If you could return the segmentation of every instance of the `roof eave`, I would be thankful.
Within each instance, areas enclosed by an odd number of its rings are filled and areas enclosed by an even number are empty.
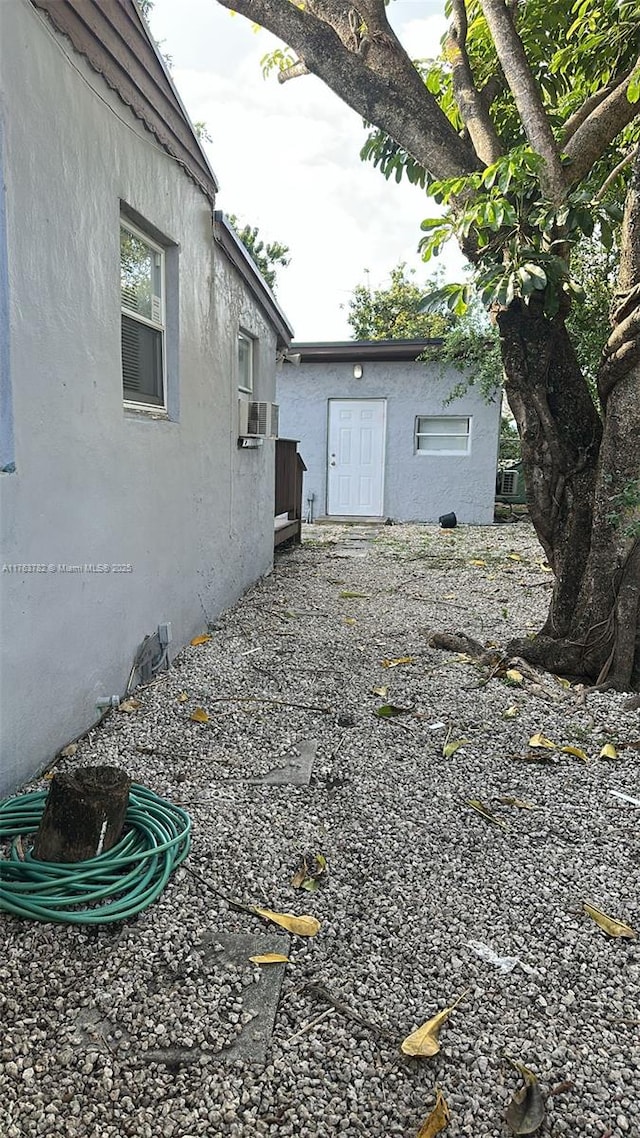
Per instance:
[[[260,305],[276,330],[278,339],[278,347],[289,347],[293,336],[293,329],[278,304],[273,294],[228,220],[221,210],[214,211],[214,239],[218,243],[247,285],[255,299]]]
[[[415,361],[430,348],[440,348],[444,342],[442,338],[425,339],[388,340],[368,341],[361,340],[324,342],[292,342],[291,352],[301,355],[301,362],[314,363],[326,362],[383,361]]]

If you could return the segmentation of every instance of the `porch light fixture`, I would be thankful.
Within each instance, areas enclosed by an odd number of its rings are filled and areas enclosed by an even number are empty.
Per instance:
[[[363,374],[363,367],[361,363],[355,363],[353,366],[353,375],[355,379],[361,379]]]

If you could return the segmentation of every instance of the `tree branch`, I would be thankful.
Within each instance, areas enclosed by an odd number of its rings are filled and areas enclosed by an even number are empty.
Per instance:
[[[301,57],[310,72],[322,79],[342,100],[368,122],[380,128],[409,153],[437,179],[465,175],[478,168],[478,160],[472,148],[460,138],[426,87],[405,51],[393,35],[385,36],[380,52],[372,50],[365,55],[349,50],[333,26],[309,10],[302,10],[288,0],[217,0],[221,5],[261,25],[290,46]],[[335,0],[314,0],[314,6],[326,12],[329,20],[338,21],[339,10]],[[340,26],[344,32],[344,17]]]
[[[569,186],[578,183],[589,171],[593,165],[624,127],[640,113],[639,104],[630,104],[627,94],[631,71],[606,97],[598,103],[564,146],[565,153],[571,160],[570,166],[564,167]]]
[[[486,105],[476,87],[466,47],[466,40],[468,24],[464,0],[453,0],[452,7],[453,20],[447,36],[448,57],[452,67],[452,80],[456,101],[463,121],[479,158],[487,165],[494,163],[502,152],[501,146]]]
[[[514,24],[512,15],[504,0],[479,0],[506,79],[514,98],[527,137],[532,148],[541,156],[545,163],[544,188],[550,199],[557,204],[563,200],[566,192],[564,174],[556,142],[544,109],[537,84],[529,66],[524,47]]]
[[[597,193],[595,200],[600,201],[604,196],[609,186],[613,184],[619,175],[625,167],[635,160],[638,154],[638,146],[636,146],[618,163],[607,177]]]

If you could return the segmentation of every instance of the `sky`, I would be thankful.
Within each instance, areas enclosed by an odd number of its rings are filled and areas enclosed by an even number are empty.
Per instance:
[[[299,341],[352,339],[347,319],[348,301],[357,283],[369,283],[373,289],[388,284],[390,272],[401,260],[416,270],[416,282],[424,282],[436,264],[424,265],[417,252],[421,219],[434,214],[434,206],[417,186],[387,181],[371,164],[360,161],[359,152],[366,137],[360,117],[314,76],[304,76],[280,85],[274,77],[263,79],[260,61],[279,41],[211,0],[155,0],[150,19],[151,29],[163,52],[172,57],[172,78],[193,122],[204,121],[213,142],[203,144],[220,186],[216,207],[259,229],[263,241],[277,240],[289,246],[290,266],[278,269],[275,295]],[[394,0],[389,12],[396,31],[412,58],[435,56],[445,25],[442,0]],[[461,279],[461,256],[452,250],[441,258],[447,279]]]

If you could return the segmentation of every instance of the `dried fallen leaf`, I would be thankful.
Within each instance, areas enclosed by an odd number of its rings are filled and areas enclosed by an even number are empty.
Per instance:
[[[503,820],[496,817],[480,800],[472,799],[465,800],[468,805],[488,821],[493,824],[506,830],[508,827],[507,823]]]
[[[177,701],[182,703],[187,701],[189,697],[188,698],[188,694],[186,691],[182,691],[177,697]]]
[[[442,1010],[404,1039],[401,1045],[401,1049],[404,1054],[415,1057],[430,1057],[435,1055],[440,1051],[439,1034],[443,1025],[466,994],[466,990],[452,1005]]]
[[[542,748],[552,750],[558,749],[556,744],[541,733],[537,733],[529,738],[529,746],[535,748]]]
[[[560,747],[560,751],[563,753],[569,754],[578,758],[585,762],[589,761],[588,755],[580,748],[569,745]]]
[[[571,684],[569,680],[563,677],[555,676],[557,683],[566,690],[568,690],[571,688]]]
[[[376,686],[372,688],[372,693],[379,696],[383,699],[387,698],[389,690],[387,686],[381,685],[383,686]]]
[[[142,706],[141,701],[134,698],[128,698],[121,702],[118,707],[119,712],[132,713],[139,709]]]
[[[289,962],[289,957],[283,954],[274,952],[259,954],[248,957],[250,961],[255,964],[264,965]]]
[[[348,626],[352,626],[356,624],[357,622],[356,618],[352,618],[346,617],[348,618],[344,618],[344,624]]]
[[[377,717],[384,718],[391,718],[400,715],[409,713],[412,709],[407,707],[402,707],[388,703],[382,705],[375,710],[374,713]]]
[[[450,1114],[448,1106],[441,1091],[436,1086],[436,1102],[433,1109],[422,1125],[418,1133],[417,1138],[433,1138],[447,1127],[450,1118]]]
[[[458,749],[465,745],[468,745],[470,741],[464,738],[458,740],[446,741],[443,745],[442,751],[443,757],[448,758],[452,756]]]
[[[553,571],[550,565],[544,561],[540,560],[535,563],[538,568],[543,572],[547,573],[551,573]]]
[[[486,564],[486,560],[480,559],[471,559],[468,563],[469,565],[477,567],[485,567],[487,563]]]
[[[510,719],[515,718],[519,715],[519,710],[517,706],[513,705],[503,711],[502,716],[505,719]]]
[[[601,758],[616,759],[618,756],[616,748],[613,744],[606,744],[601,749],[599,757]]]
[[[361,592],[344,590],[339,593],[339,599],[355,599],[360,598],[365,599],[368,595]]]
[[[413,664],[413,657],[409,656],[405,656],[397,658],[381,660],[381,665],[386,668],[391,668],[406,664]]]
[[[505,677],[506,681],[513,685],[521,685],[523,682],[523,675],[518,669],[513,668],[506,670]]]
[[[78,749],[78,743],[71,743],[63,749],[60,753],[61,757],[68,758],[73,757],[76,753]]]
[[[545,1107],[537,1077],[531,1070],[514,1060],[510,1060],[515,1069],[519,1072],[524,1081],[524,1086],[517,1091],[507,1109],[504,1120],[515,1135],[526,1135],[534,1133],[541,1125],[545,1116]]]
[[[195,722],[201,723],[205,723],[209,722],[209,716],[205,709],[199,706],[194,709],[190,716],[190,719]]]
[[[202,634],[193,638],[189,643],[193,646],[197,646],[205,643],[211,640],[212,636],[209,634]]]
[[[318,889],[319,879],[326,873],[327,863],[325,856],[322,854],[315,854],[312,852],[308,852],[302,855],[298,869],[291,882],[294,887],[298,888],[302,888],[310,892],[314,892]]]
[[[261,917],[282,927],[294,935],[301,936],[315,936],[320,928],[320,923],[316,918],[307,915],[297,916],[293,914],[280,913],[267,909],[254,907],[253,912]]]
[[[512,561],[521,562],[524,560],[522,556],[516,552],[512,552],[507,554],[507,558]]]
[[[497,799],[497,802],[502,805],[515,807],[519,809],[534,810],[538,808],[535,804],[510,796],[505,796]]]
[[[585,913],[591,917],[609,936],[616,938],[635,938],[638,934],[632,927],[622,922],[620,922],[608,916],[600,910],[588,903],[584,902],[583,906]]]

